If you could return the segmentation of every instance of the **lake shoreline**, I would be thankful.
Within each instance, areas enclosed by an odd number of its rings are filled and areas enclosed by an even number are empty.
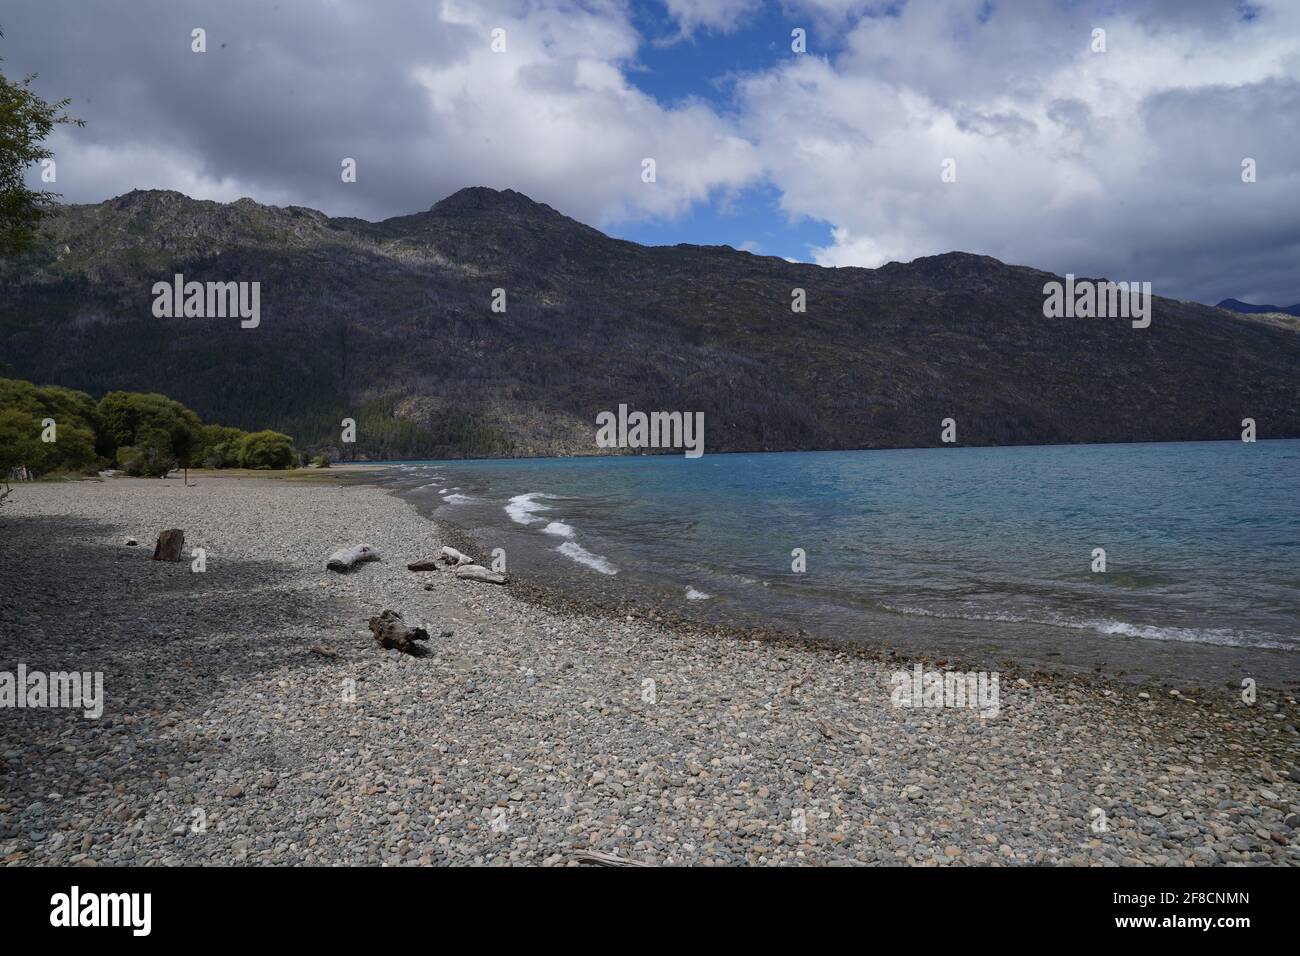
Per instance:
[[[414,462],[373,472],[374,483],[400,494],[431,520],[458,529],[486,552],[505,551],[518,578],[539,590],[536,600],[613,616],[650,612],[681,626],[727,626],[828,640],[840,648],[866,645],[910,657],[954,660],[984,669],[1017,667],[1178,687],[1223,688],[1262,675],[1291,692],[1300,689],[1300,618],[1285,609],[1297,586],[1285,563],[1297,529],[1284,504],[1289,485],[1262,484],[1259,469],[1280,468],[1300,454],[1298,443],[1280,443],[1267,455],[1190,449],[1201,472],[1187,479],[1205,490],[1253,474],[1257,496],[1242,505],[1241,528],[1220,534],[1224,518],[1201,521],[1215,494],[1202,491],[1195,508],[1151,506],[1151,500],[1176,501],[1168,486],[1179,481],[1167,449],[1138,455],[1129,466],[1142,475],[1160,468],[1160,492],[1102,500],[1086,486],[1092,454],[1041,455],[1027,448],[1010,463],[993,460],[981,449],[923,452],[924,460],[889,451],[891,461],[870,464],[854,453],[806,453],[804,457],[765,455],[685,471],[663,457],[584,460],[553,459],[488,468],[456,462]],[[1052,475],[1054,498],[1027,514],[1015,508],[1043,470]],[[802,499],[804,478],[814,485],[863,488],[863,495]],[[898,493],[921,466],[926,492]],[[1097,574],[1097,543],[1107,544],[1113,566]],[[806,555],[808,574],[791,573],[790,554]],[[928,507],[927,492],[956,500]],[[1081,517],[1080,500],[1100,510]],[[985,534],[962,532],[969,520]]]
[[[7,711],[0,743],[7,797],[0,805],[0,863],[126,863],[579,864],[592,851],[661,864],[1298,864],[1295,701],[1263,686],[1249,708],[1230,691],[1178,694],[1099,679],[1003,671],[998,714],[985,720],[969,708],[895,706],[890,676],[930,662],[765,635],[556,607],[517,581],[503,587],[405,567],[460,539],[391,493],[351,481],[313,484],[201,475],[196,486],[135,479],[20,486],[0,513],[0,558],[10,589],[0,605],[0,667],[102,669],[109,706],[100,722],[53,710]],[[430,630],[429,654],[416,658],[377,648],[364,622],[387,608]],[[207,571],[149,561],[151,538],[164,527],[185,528],[187,546],[207,548]],[[343,576],[323,569],[330,550],[365,541],[384,557]],[[195,833],[196,809],[211,823]]]
[[[990,652],[980,656],[957,649],[949,651],[929,650],[913,645],[889,644],[882,638],[833,638],[795,627],[757,625],[719,613],[713,621],[679,612],[666,600],[645,600],[645,593],[617,596],[618,582],[602,587],[602,597],[543,575],[528,575],[526,579],[514,576],[512,594],[546,612],[559,615],[596,617],[615,623],[626,620],[644,620],[708,641],[722,636],[761,640],[772,644],[811,649],[820,653],[847,654],[878,664],[894,661],[968,671],[994,668],[1013,677],[1040,677],[1058,680],[1077,680],[1088,686],[1117,686],[1160,693],[1171,691],[1220,694],[1226,689],[1231,695],[1241,689],[1237,683],[1214,683],[1098,667],[1088,670],[1081,665],[1069,667],[1025,659],[1011,659],[1002,654]],[[450,520],[421,513],[436,528],[447,542],[466,553],[486,556],[491,550],[480,537]],[[1178,650],[1185,654],[1219,652],[1199,645],[1178,645]],[[1289,680],[1276,689],[1293,697],[1300,688],[1300,682]],[[1251,673],[1270,673],[1267,667],[1250,668]],[[1290,652],[1256,652],[1264,655]],[[402,492],[388,492],[400,498]]]

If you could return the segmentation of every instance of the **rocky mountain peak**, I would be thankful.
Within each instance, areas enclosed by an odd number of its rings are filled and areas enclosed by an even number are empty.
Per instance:
[[[565,218],[550,206],[537,202],[520,192],[510,189],[499,190],[488,187],[475,186],[461,189],[434,204],[429,211],[433,214],[443,216],[484,213],[503,213],[550,218]]]

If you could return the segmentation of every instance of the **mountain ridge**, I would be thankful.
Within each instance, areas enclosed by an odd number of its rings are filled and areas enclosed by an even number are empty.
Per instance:
[[[1283,307],[1272,305],[1256,305],[1232,298],[1222,300],[1216,304],[1216,308],[1223,308],[1246,314],[1283,314],[1300,317],[1300,303],[1291,306]]]
[[[102,393],[115,388],[164,391],[223,424],[278,427],[308,446],[373,457],[594,453],[595,415],[625,402],[633,408],[706,412],[709,451],[937,446],[943,417],[957,419],[959,445],[1237,438],[1244,416],[1257,419],[1261,437],[1300,437],[1300,337],[1291,329],[1216,308],[1156,297],[1151,329],[1132,329],[1124,319],[1044,319],[1042,286],[1051,273],[958,250],[879,268],[828,268],[716,246],[646,246],[610,237],[516,191],[466,187],[418,212],[376,222],[328,215],[306,207],[196,200],[174,191],[138,190],[95,204],[63,206],[44,224],[33,252],[0,264],[0,356],[20,377]],[[257,330],[219,319],[156,320],[150,310],[152,285],[179,272],[188,279],[260,282],[263,319]],[[356,447],[338,447],[338,422],[348,416],[359,422]],[[805,289],[807,312],[791,312],[793,289]],[[491,311],[496,288],[505,289],[506,313]]]

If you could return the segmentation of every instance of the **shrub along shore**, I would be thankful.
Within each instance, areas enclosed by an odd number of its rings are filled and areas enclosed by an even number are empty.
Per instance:
[[[195,412],[171,398],[155,393],[112,391],[97,401],[88,393],[57,386],[40,386],[16,379],[0,379],[0,478],[32,479],[50,475],[83,475],[114,467],[136,477],[161,477],[178,468],[207,468],[284,469],[307,463],[290,436],[271,430],[247,432],[235,427],[203,423]]]

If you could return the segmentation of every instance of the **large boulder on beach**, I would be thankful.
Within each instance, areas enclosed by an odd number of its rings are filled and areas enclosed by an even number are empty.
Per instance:
[[[413,628],[405,623],[400,613],[392,610],[385,610],[378,616],[370,618],[368,625],[377,643],[385,649],[396,649],[404,653],[418,655],[421,651],[416,642],[429,640],[428,632],[422,628]]]
[[[380,560],[381,556],[378,550],[367,544],[361,544],[338,550],[331,554],[327,562],[327,569],[342,573],[353,569],[362,563]]]
[[[169,529],[159,533],[152,559],[156,561],[160,560],[177,562],[181,561],[184,542],[184,532],[180,529]]]
[[[458,566],[455,573],[457,578],[497,584],[504,584],[508,581],[505,575],[476,564]]]

